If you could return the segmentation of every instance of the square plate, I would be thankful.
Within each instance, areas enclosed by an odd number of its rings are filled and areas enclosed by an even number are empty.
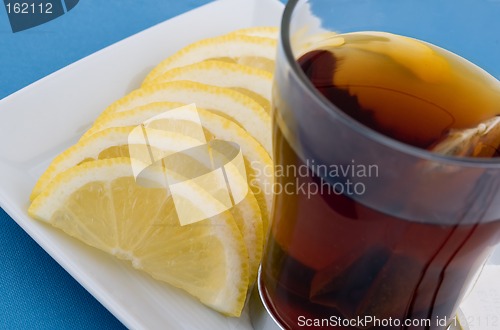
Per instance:
[[[135,329],[252,329],[246,310],[241,318],[226,318],[206,307],[180,290],[154,280],[147,275],[133,269],[129,265],[95,249],[88,247],[58,230],[33,220],[28,216],[29,194],[37,179],[56,155],[76,141],[105,107],[139,86],[146,73],[164,58],[180,48],[196,40],[225,33],[238,28],[260,25],[278,25],[284,5],[275,0],[219,0],[164,22],[104,49],[52,74],[13,94],[0,101],[0,122],[6,123],[0,132],[0,206],[47,252],[126,326]]]

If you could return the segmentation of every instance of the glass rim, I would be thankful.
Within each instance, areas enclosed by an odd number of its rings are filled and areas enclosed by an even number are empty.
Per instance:
[[[496,169],[500,170],[500,158],[461,157],[444,155],[409,145],[384,135],[358,122],[346,114],[333,104],[314,87],[312,83],[303,72],[294,56],[290,40],[290,33],[289,29],[293,14],[298,3],[309,1],[307,0],[289,0],[285,7],[281,22],[279,37],[279,43],[282,47],[285,57],[286,62],[290,66],[292,75],[296,78],[301,88],[305,90],[308,94],[328,110],[328,114],[333,116],[354,131],[367,138],[387,147],[415,157],[431,161],[464,167],[470,167]]]

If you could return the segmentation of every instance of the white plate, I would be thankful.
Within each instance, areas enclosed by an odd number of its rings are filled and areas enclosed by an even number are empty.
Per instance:
[[[79,61],[19,91],[0,101],[0,206],[43,248],[127,327],[137,329],[252,329],[246,311],[241,318],[227,318],[205,307],[182,291],[156,281],[108,255],[86,246],[57,230],[33,220],[27,214],[29,194],[37,179],[54,156],[76,141],[83,132],[106,106],[136,87],[150,69],[161,60],[181,47],[198,39],[220,34],[239,28],[258,25],[278,25],[284,5],[274,0],[220,0],[174,18],[126,39]]]

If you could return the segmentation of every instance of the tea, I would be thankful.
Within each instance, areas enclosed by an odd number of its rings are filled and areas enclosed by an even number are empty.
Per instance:
[[[496,79],[478,67],[458,56],[435,46],[413,39],[387,33],[375,33],[352,33],[332,38],[331,42],[338,46],[310,51],[299,59],[302,69],[312,83],[325,97],[342,111],[366,126],[399,141],[421,148],[430,148],[453,130],[460,130],[474,127],[486,120],[500,114],[500,84]],[[500,152],[496,149],[495,156],[500,156]]]
[[[324,175],[311,166],[311,162],[332,164],[339,159],[336,155],[350,146],[330,138],[337,127],[330,127],[321,119],[307,120],[307,111],[316,116],[315,108],[294,101],[297,97],[278,88],[275,99],[274,150],[276,167],[309,167],[309,174],[299,176],[283,171],[276,175],[276,185],[283,187],[290,185],[338,187],[313,194],[298,192],[294,194],[280,193],[275,196],[273,223],[260,278],[263,298],[273,314],[286,329],[299,329],[304,327],[346,329],[445,329],[450,323],[467,286],[475,277],[487,255],[500,238],[500,219],[492,218],[481,211],[496,201],[496,193],[478,193],[470,203],[447,213],[448,203],[446,194],[458,187],[478,186],[477,191],[485,191],[492,180],[487,174],[454,176],[447,169],[435,174],[425,172],[422,178],[445,177],[442,181],[436,179],[436,188],[429,192],[432,182],[421,183],[417,177],[408,177],[406,181],[388,179],[389,186],[374,188],[373,198],[386,201],[386,205],[371,205],[355,194],[342,192],[337,188],[345,186],[346,178]],[[472,128],[500,113],[500,87],[498,81],[477,67],[457,56],[439,48],[416,40],[384,33],[354,33],[334,36],[330,41],[334,46],[315,49],[306,53],[298,61],[305,75],[326,99],[347,115],[371,129],[408,145],[430,150],[458,130]],[[497,138],[481,156],[499,157]],[[438,211],[419,209],[419,203],[433,205]],[[358,154],[361,159],[370,159],[368,149]],[[301,111],[306,113],[302,118],[294,115]],[[423,171],[420,164],[415,164],[416,171]]]

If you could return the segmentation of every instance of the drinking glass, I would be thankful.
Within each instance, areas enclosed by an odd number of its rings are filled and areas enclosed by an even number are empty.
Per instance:
[[[410,145],[384,135],[360,123],[333,104],[312,85],[297,61],[305,52],[338,41],[337,34],[364,31],[383,31],[418,39],[446,49],[470,61],[490,74],[494,90],[499,90],[500,62],[500,1],[486,0],[462,1],[438,0],[290,0],[285,9],[280,32],[273,91],[273,132],[275,171],[273,219],[258,281],[261,299],[277,323],[284,329],[320,328],[339,329],[446,329],[455,322],[454,316],[460,303],[488,256],[500,239],[500,162],[498,158],[478,158],[443,155]],[[458,103],[469,95],[452,95]],[[430,82],[428,88],[436,88]]]

